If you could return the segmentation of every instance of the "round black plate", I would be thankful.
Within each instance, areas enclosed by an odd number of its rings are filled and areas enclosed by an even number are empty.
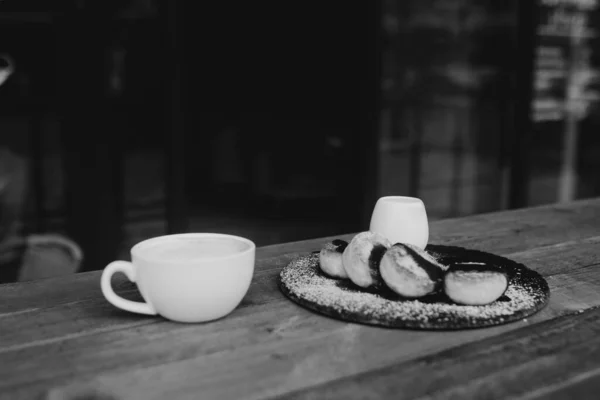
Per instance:
[[[367,292],[356,286],[350,280],[338,280],[330,278],[323,274],[319,267],[318,253],[296,258],[280,272],[278,283],[280,290],[293,301],[309,309],[334,318],[346,321],[395,328],[404,328],[438,330],[453,330],[485,327],[503,324],[522,319],[539,311],[547,304],[550,295],[548,284],[540,274],[524,266],[509,259],[489,253],[457,247],[438,245],[428,245],[426,250],[442,264],[448,264],[456,262],[473,262],[493,264],[503,268],[511,278],[506,294],[493,303],[485,306],[467,306],[454,304],[442,295],[432,296],[416,300],[403,299],[390,292],[380,293]]]

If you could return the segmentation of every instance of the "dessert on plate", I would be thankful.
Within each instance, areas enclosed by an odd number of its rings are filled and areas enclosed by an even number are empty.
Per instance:
[[[409,298],[417,298],[434,293],[440,288],[443,280],[443,275],[448,267],[439,263],[427,253],[413,246],[407,244],[397,243],[385,252],[381,260],[379,268],[383,279],[387,286],[396,293],[401,296]]]
[[[342,255],[348,244],[346,241],[338,239],[326,244],[319,252],[319,264],[322,271],[329,276],[333,278],[348,278],[348,276],[342,262]]]
[[[358,286],[367,289],[372,288],[376,289],[382,287],[383,283],[379,269],[381,257],[392,244],[383,235],[376,233],[367,231],[358,234],[354,237],[344,251],[342,257],[342,264],[348,276],[353,283]]]
[[[339,239],[327,243],[319,252],[319,267],[327,275],[334,278],[348,279],[359,288],[380,290],[385,286],[404,298],[416,299],[442,291],[453,303],[465,305],[484,305],[492,303],[501,297],[508,287],[509,282],[507,273],[497,266],[478,262],[464,262],[447,265],[442,264],[426,251],[409,244],[397,243],[393,245],[384,237],[377,233],[368,231],[357,234],[349,243]]]
[[[549,286],[542,276],[521,264],[493,254],[459,247],[430,244],[424,249],[405,243],[391,243],[380,234],[368,231],[357,234],[348,242],[338,239],[328,243],[312,254],[294,259],[280,272],[278,284],[283,293],[292,300],[309,309],[342,320],[396,328],[437,329],[460,329],[490,326],[519,320],[538,311],[547,304],[549,297]]]

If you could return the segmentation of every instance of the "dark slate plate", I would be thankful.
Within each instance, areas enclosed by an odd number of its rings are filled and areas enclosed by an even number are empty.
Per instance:
[[[548,284],[540,274],[514,261],[494,254],[452,246],[428,245],[426,250],[443,264],[462,262],[472,262],[492,264],[505,270],[509,274],[510,283],[505,295],[493,303],[485,306],[466,306],[454,304],[443,295],[430,296],[417,300],[409,300],[401,298],[390,291],[377,293],[364,291],[348,280],[338,280],[330,278],[323,274],[319,267],[318,254],[312,254],[296,258],[281,271],[278,280],[279,289],[293,301],[304,307],[330,317],[345,321],[394,328],[403,328],[437,330],[452,330],[478,328],[504,324],[522,319],[539,311],[548,303],[550,294]]]

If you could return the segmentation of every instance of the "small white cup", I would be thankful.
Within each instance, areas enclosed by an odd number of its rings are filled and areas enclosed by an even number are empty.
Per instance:
[[[174,321],[183,322],[203,322],[218,319],[232,312],[240,303],[247,292],[254,272],[255,256],[255,244],[248,239],[231,235],[208,233],[191,233],[161,236],[146,240],[135,245],[131,250],[132,262],[122,261],[114,261],[104,269],[101,279],[101,289],[107,300],[115,306],[124,310],[136,313],[151,315],[157,314]],[[131,282],[135,282],[145,302],[137,302],[125,299],[116,294],[111,285],[111,276],[117,272],[123,272]]]
[[[370,231],[379,233],[386,237],[393,243],[400,243],[411,244],[422,249],[426,247],[429,237],[429,233],[428,220],[424,204],[421,199],[412,197],[396,196],[389,196],[379,198],[374,208],[370,224]]]

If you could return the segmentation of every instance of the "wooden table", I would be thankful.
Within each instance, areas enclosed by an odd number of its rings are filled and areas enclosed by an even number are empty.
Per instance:
[[[298,254],[318,249],[328,238],[258,248],[255,279],[243,303],[227,318],[207,324],[176,324],[157,317],[143,317],[120,311],[106,302],[99,289],[100,272],[82,273],[64,278],[0,285],[0,399],[172,399],[357,398],[520,398],[534,399],[597,398],[600,387],[600,309],[596,308],[600,303],[600,198],[571,203],[433,222],[430,242],[459,245],[498,253],[523,263],[543,274],[551,287],[551,303],[537,315],[511,324],[484,329],[446,332],[394,330],[341,322],[308,311],[285,299],[276,286],[276,277],[282,267]],[[115,284],[118,291],[131,298],[139,297],[133,285],[122,279]]]

